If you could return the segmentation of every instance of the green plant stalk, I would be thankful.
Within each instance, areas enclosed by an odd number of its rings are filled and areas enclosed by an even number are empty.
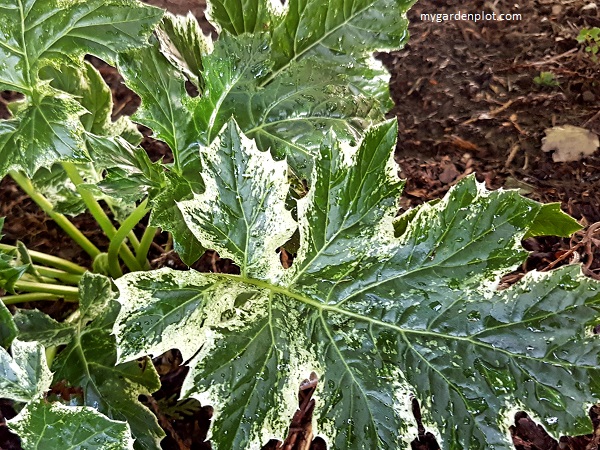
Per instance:
[[[34,267],[38,272],[42,276],[54,278],[61,281],[65,283],[76,285],[80,282],[81,276],[73,274],[56,269],[42,266],[34,265]]]
[[[27,250],[33,261],[62,270],[70,274],[81,275],[85,273],[87,269],[72,262],[64,259],[41,252],[31,250]],[[0,250],[9,251],[14,251],[17,247],[6,244],[0,244]]]
[[[45,349],[45,352],[46,360],[48,368],[51,368],[52,364],[53,361],[56,355],[58,348],[57,346],[53,346]]]
[[[13,295],[10,295],[2,297],[2,301],[5,305],[16,304],[31,301],[55,301],[60,299],[62,296],[54,294],[49,294],[42,292],[32,292],[34,293],[29,293]],[[74,301],[67,298],[65,298],[65,301]]]
[[[144,265],[147,270],[151,269],[149,263],[147,259],[149,250],[152,243],[158,227],[147,226],[142,236],[139,247],[136,254],[136,259],[140,265]]]
[[[59,281],[53,278],[51,278],[44,276],[37,276],[32,274],[26,273],[20,279],[24,281],[27,281],[43,283],[55,284],[59,284]]]
[[[123,222],[118,230],[111,240],[108,250],[108,262],[111,275],[115,278],[122,276],[122,273],[119,264],[118,258],[119,250],[124,244],[124,240],[134,227],[141,221],[148,211],[147,204],[149,199],[145,199],[136,208]],[[139,263],[139,260],[135,260],[141,267],[143,263]]]
[[[46,283],[32,282],[19,280],[14,283],[14,289],[16,290],[28,292],[34,292],[50,294],[55,294],[61,296],[73,298],[73,297],[77,298],[79,291],[78,287],[58,285],[55,285]]]
[[[94,258],[101,253],[99,249],[72,224],[70,220],[63,215],[54,211],[52,204],[41,194],[35,190],[34,186],[28,178],[15,170],[8,172],[13,179],[42,210],[47,214],[92,258]]]
[[[74,164],[69,162],[63,162],[62,165],[67,174],[76,187],[78,192],[82,198],[88,209],[108,238],[112,241],[117,231],[108,217],[98,202],[90,192],[80,187],[84,182]],[[144,270],[138,263],[135,257],[129,248],[123,243],[119,249],[119,254],[129,269],[133,271]]]
[[[131,244],[133,251],[137,254],[140,244],[140,242],[132,229],[128,234],[127,237],[129,241]]]

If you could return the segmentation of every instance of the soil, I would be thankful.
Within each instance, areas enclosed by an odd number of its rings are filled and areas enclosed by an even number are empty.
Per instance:
[[[399,137],[396,155],[400,174],[407,182],[401,208],[406,209],[441,196],[456,182],[473,172],[489,189],[518,188],[524,195],[542,202],[560,202],[563,209],[577,219],[585,228],[570,239],[534,238],[523,243],[532,254],[521,269],[505,277],[505,287],[515,282],[529,269],[545,270],[573,261],[582,261],[587,275],[597,278],[600,266],[596,244],[600,217],[600,155],[596,154],[573,162],[557,163],[541,149],[545,129],[560,125],[572,125],[585,128],[600,135],[600,62],[596,63],[576,40],[580,28],[600,27],[600,8],[589,0],[544,0],[517,2],[506,0],[461,2],[441,0],[421,0],[409,11],[411,40],[402,50],[378,55],[391,72],[390,87],[395,104],[389,115],[398,119]],[[0,183],[0,216],[7,216],[3,242],[14,243],[18,236],[30,249],[48,252],[89,266],[90,260],[8,178]],[[187,405],[190,413],[177,419],[169,417],[160,409],[178,395],[186,370],[178,351],[171,351],[154,360],[162,382],[162,388],[150,398],[140,399],[155,412],[168,435],[162,446],[167,449],[208,449],[211,443],[204,442],[212,411],[209,406]],[[596,433],[587,436],[552,438],[524,413],[518,413],[511,428],[515,448],[520,450],[597,449],[600,442],[599,409],[593,406],[589,414]],[[286,449],[298,448],[309,435],[310,414],[315,405],[310,398],[317,380],[305,380],[299,390],[300,411],[294,418]],[[139,99],[122,85],[119,75],[112,67],[92,58],[113,90],[115,104],[114,115],[131,114],[139,104]],[[421,13],[489,12],[521,14],[521,21],[447,21],[442,23],[421,20]],[[188,0],[151,0],[153,4],[184,15],[189,9],[198,17],[206,33],[212,31],[203,16],[204,2]],[[2,425],[2,418],[11,418],[15,413],[8,402],[0,402],[0,448],[20,449],[18,439]],[[175,254],[163,250],[167,236],[157,235],[152,255],[154,268],[166,265],[182,267]],[[419,405],[415,402],[413,410],[420,431],[411,447],[420,450],[439,449],[436,439],[420,423]],[[230,263],[209,252],[194,266],[200,270],[227,272],[236,270]],[[76,219],[79,227],[97,246],[106,247],[107,243],[91,218],[84,214]],[[144,146],[154,160],[170,156],[167,147],[149,137],[149,130],[145,129]],[[551,72],[558,85],[539,85],[533,80],[543,72]],[[50,314],[64,312],[64,306],[32,303],[26,306],[43,308]],[[318,438],[309,447],[314,450],[326,448]],[[1,99],[7,101],[14,98],[14,93],[4,92]],[[6,109],[0,100],[0,117],[7,117]],[[264,448],[275,449],[278,443],[270,442]]]

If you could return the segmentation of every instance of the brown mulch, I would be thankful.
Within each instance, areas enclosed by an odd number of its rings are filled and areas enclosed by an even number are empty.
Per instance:
[[[567,124],[584,127],[600,135],[600,63],[594,63],[574,39],[582,27],[600,26],[600,10],[584,0],[515,2],[506,0],[461,2],[446,0],[421,0],[409,11],[411,39],[403,50],[380,56],[392,74],[390,84],[395,105],[389,115],[399,118],[399,139],[396,154],[400,174],[407,182],[401,208],[406,209],[441,196],[460,179],[473,172],[489,189],[518,188],[524,195],[542,202],[561,202],[562,208],[587,227],[570,239],[534,238],[523,243],[532,254],[520,269],[504,278],[507,287],[531,269],[546,270],[571,262],[582,262],[587,274],[596,278],[600,265],[598,255],[600,211],[600,156],[596,154],[583,160],[567,163],[554,163],[550,154],[540,151],[545,128]],[[153,360],[163,383],[161,389],[150,398],[140,399],[156,414],[168,435],[163,444],[164,449],[209,449],[211,444],[205,441],[212,414],[210,406],[192,403],[180,404],[177,399],[187,370],[178,351],[173,350]],[[0,182],[0,216],[11,216],[3,231],[5,242],[13,243],[18,237],[31,249],[48,252],[89,267],[90,261],[9,179]],[[591,407],[590,418],[596,433],[586,436],[553,438],[523,412],[515,416],[511,432],[516,450],[597,450],[600,441],[599,408]],[[268,442],[263,449],[324,450],[326,444],[319,438],[312,440],[311,415],[315,404],[311,397],[318,380],[312,378],[299,384],[299,411],[294,417],[285,443]],[[436,23],[420,21],[421,13],[477,12],[481,10],[522,14],[522,20],[510,22],[453,22]],[[90,58],[111,86],[115,102],[114,117],[134,112],[140,103],[138,97],[123,86],[118,72],[96,59]],[[211,31],[204,17],[204,2],[187,0],[153,0],[149,2],[183,15],[190,9],[200,20],[205,32]],[[421,425],[419,404],[415,401],[412,406],[419,433],[410,446],[415,450],[440,449],[434,436]],[[167,236],[159,235],[151,253],[154,267],[166,266],[182,267],[174,252],[164,252]],[[13,417],[14,411],[9,403],[0,401],[0,449],[19,449],[18,439],[8,434],[2,419]],[[202,271],[234,272],[236,267],[208,251],[194,267]],[[77,217],[77,225],[97,245],[106,249],[107,241],[89,215]],[[143,144],[153,160],[171,157],[168,148],[150,137],[150,130],[143,129],[145,137]],[[553,73],[560,84],[556,87],[537,86],[532,79],[543,71]],[[3,92],[0,103],[0,117],[8,117],[4,102],[14,99],[14,94]]]

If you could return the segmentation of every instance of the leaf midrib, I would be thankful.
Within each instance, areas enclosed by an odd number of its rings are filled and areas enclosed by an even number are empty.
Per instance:
[[[494,232],[497,228],[511,222],[511,220],[519,217],[519,213],[517,211],[516,213],[508,217],[503,221],[496,224],[495,229],[490,228],[486,230],[478,236],[471,240],[443,259],[434,263],[436,264],[425,264],[402,273],[395,277],[391,277],[368,285],[365,287],[352,293],[347,297],[338,302],[338,306],[359,295],[373,288],[393,280],[420,272],[424,270],[431,269],[437,267],[443,267],[442,264],[451,259],[458,254],[463,251],[468,247],[476,243],[481,239]],[[412,258],[412,255],[416,246],[413,246],[409,258],[409,262]],[[527,230],[520,230],[519,233],[525,234]],[[403,234],[407,236],[408,230]],[[398,245],[400,247],[402,243],[401,241]],[[428,255],[432,253],[429,251]]]
[[[338,304],[325,304],[319,301],[291,291],[287,288],[275,285],[265,281],[237,275],[219,273],[212,276],[221,277],[241,283],[247,284],[295,299],[316,309],[320,314],[327,312],[342,315],[358,321],[366,322],[372,325],[392,330],[401,335],[415,335],[421,337],[429,337],[439,340],[451,340],[463,342],[470,345],[506,355],[512,359],[524,359],[558,366],[570,370],[574,365],[566,361],[548,360],[542,357],[536,357],[529,355],[514,353],[472,338],[482,333],[476,333],[471,336],[463,336],[453,335],[437,331],[422,330],[406,328],[387,322],[340,308]],[[513,326],[526,323],[533,320],[537,320],[550,317],[559,313],[549,312],[548,314],[509,323]],[[580,368],[595,370],[597,366],[580,365]],[[562,311],[563,312],[576,308],[576,305]]]
[[[345,20],[325,33],[318,39],[301,51],[296,54],[296,39],[293,43],[294,49],[294,54],[288,61],[288,62],[278,69],[273,72],[261,85],[263,87],[273,80],[282,72],[288,68],[296,61],[303,57],[307,53],[320,44],[326,39],[344,26],[348,24],[356,17],[361,14],[374,4],[376,0],[373,0],[367,4],[364,8],[358,9]],[[297,33],[299,27],[297,27],[295,31]],[[303,9],[302,13],[304,13]]]
[[[26,49],[25,32],[25,14],[23,2],[22,0],[18,0],[18,6],[20,18],[20,26],[21,42],[24,50]],[[23,57],[25,64],[25,69],[24,73],[25,77],[28,87],[31,87],[31,69],[28,55],[26,51],[23,52]]]

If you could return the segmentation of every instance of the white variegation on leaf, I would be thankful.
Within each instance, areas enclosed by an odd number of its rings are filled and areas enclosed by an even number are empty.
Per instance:
[[[63,450],[134,450],[134,441],[127,423],[110,419],[93,408],[85,406],[67,406],[60,403],[47,403],[43,399],[26,405],[16,417],[7,422],[11,430],[19,435],[23,448],[34,450],[58,449]]]
[[[119,65],[127,84],[141,96],[142,104],[136,116],[137,120],[153,129],[159,138],[168,143],[174,153],[175,171],[179,169],[191,142],[210,143],[232,115],[247,136],[256,139],[260,150],[270,150],[279,158],[285,157],[297,175],[308,179],[323,135],[331,127],[341,140],[360,141],[365,129],[381,120],[390,103],[388,84],[389,75],[373,56],[373,52],[397,49],[405,43],[407,32],[406,10],[413,4],[411,0],[364,0],[292,1],[282,4],[276,0],[245,0],[240,3],[218,0],[208,1],[208,17],[221,33],[213,48],[208,48],[200,31],[188,19],[167,17],[158,35],[170,37],[168,45],[156,46],[150,51],[134,51],[120,57]],[[196,102],[189,98],[184,88],[184,80],[201,65],[198,83],[201,87],[200,100]],[[156,95],[156,87],[163,95]]]
[[[118,52],[144,45],[153,25],[160,20],[162,13],[160,9],[144,6],[135,0],[69,0],[61,1],[31,0],[26,2],[19,0],[0,0],[0,9],[2,16],[0,23],[0,35],[3,41],[0,45],[0,90],[11,90],[24,94],[25,98],[20,105],[10,105],[15,117],[10,122],[0,121],[0,175],[12,170],[22,171],[31,176],[41,167],[49,167],[55,162],[80,157],[85,151],[83,135],[85,129],[81,119],[85,114],[88,118],[96,112],[93,107],[88,112],[77,102],[75,96],[58,88],[51,88],[47,78],[48,72],[61,67],[85,79],[87,70],[81,62],[86,53],[98,56],[107,61],[114,61]],[[63,82],[57,74],[55,84]],[[77,79],[71,76],[71,81],[77,85]]]
[[[29,402],[23,413],[13,424],[23,442],[30,442],[33,436],[41,437],[39,447],[29,444],[23,448],[81,448],[110,449],[130,448],[135,437],[135,450],[158,450],[164,434],[152,412],[139,401],[140,395],[149,395],[160,388],[160,378],[147,356],[137,361],[117,364],[117,350],[115,340],[111,333],[119,305],[114,301],[111,280],[101,275],[87,272],[81,278],[79,289],[79,308],[68,322],[58,322],[38,310],[20,310],[14,317],[19,338],[30,342],[12,341],[12,357],[0,347],[0,397]],[[45,400],[40,404],[35,402],[49,389],[51,382],[81,388],[81,400],[86,407],[64,409]],[[47,346],[65,346],[52,363],[53,373],[48,369],[44,352],[40,342]],[[73,447],[62,445],[63,436],[67,443],[72,439],[79,439]],[[75,418],[61,429],[57,424],[69,418]],[[61,432],[61,438],[54,435]]]
[[[47,364],[43,346],[36,342],[24,342],[17,339],[12,341],[11,351],[12,355],[7,351],[0,347],[0,398],[5,398],[21,402],[27,402],[37,397],[41,397],[50,387],[52,380],[52,374],[49,369]]]
[[[241,275],[164,270],[126,275],[117,281],[121,308],[114,327],[121,362],[147,354],[159,354],[172,347],[181,348],[184,359],[193,357],[182,393],[217,407],[212,430],[213,446],[219,449],[257,449],[271,437],[283,437],[296,405],[297,384],[314,370],[321,378],[317,392],[316,432],[324,436],[333,449],[404,448],[414,437],[410,398],[414,394],[423,404],[423,420],[436,431],[444,449],[511,449],[502,411],[517,403],[534,412],[554,431],[586,432],[582,404],[600,396],[597,384],[600,342],[588,332],[600,310],[599,283],[584,277],[578,267],[571,266],[549,273],[527,275],[520,284],[500,292],[492,288],[500,276],[520,264],[527,255],[519,243],[530,228],[539,229],[538,215],[564,220],[561,213],[510,191],[489,192],[471,176],[460,182],[440,201],[426,204],[392,221],[402,184],[395,176],[392,157],[397,129],[391,121],[369,130],[358,148],[337,141],[331,132],[322,140],[308,195],[298,202],[297,215],[301,245],[291,269],[284,269],[268,251],[285,244],[291,230],[290,214],[282,208],[283,175],[269,155],[259,153],[232,123],[223,130],[217,144],[202,151],[206,192],[179,203],[188,228],[208,248],[215,248],[239,264]],[[273,265],[268,269],[255,259],[259,255]],[[243,177],[249,167],[256,168],[251,177]]]
[[[155,137],[167,143],[172,150],[174,163],[168,167],[173,173],[164,189],[151,198],[153,209],[149,223],[172,233],[175,248],[185,263],[191,266],[205,250],[195,236],[182,225],[183,219],[176,204],[201,191],[198,145],[208,146],[232,116],[242,131],[255,141],[261,151],[270,151],[278,159],[286,159],[294,177],[308,180],[324,134],[331,128],[339,139],[354,145],[361,140],[367,127],[382,121],[391,104],[388,86],[389,75],[373,52],[397,49],[404,44],[407,34],[406,12],[413,0],[317,0],[281,2],[277,0],[244,0],[240,2],[214,0],[208,2],[207,16],[220,33],[212,46],[192,19],[167,15],[157,32],[158,39],[151,48],[132,50],[119,55],[118,66],[128,86],[143,99],[133,119],[152,129]],[[191,98],[184,84],[189,80],[199,88],[199,96]],[[134,179],[131,184],[147,192],[144,179]]]
[[[140,395],[149,395],[160,388],[160,379],[149,358],[117,365],[117,352],[115,338],[111,334],[119,305],[113,299],[110,279],[99,274],[85,273],[80,281],[80,308],[77,316],[73,316],[71,336],[66,346],[53,362],[54,381],[67,380],[70,385],[81,387],[85,405],[91,407],[113,420],[126,421],[127,427],[136,440],[135,446],[136,450],[158,450],[164,434],[152,412],[139,401]],[[30,317],[36,323],[40,323],[40,318]],[[30,331],[29,336],[36,336]]]
[[[202,88],[202,79],[201,75],[203,67],[202,59],[204,55],[211,53],[213,48],[212,38],[204,35],[201,30],[197,20],[190,11],[186,17],[173,15],[167,12],[164,16],[160,27],[156,29],[156,34],[162,48],[162,52],[172,64],[184,73],[188,79],[198,87]]]
[[[285,207],[285,201],[289,188],[287,177],[287,165],[285,161],[275,162],[268,153],[259,151],[254,142],[242,134],[234,122],[230,122],[211,145],[200,153],[205,192],[178,204],[184,219],[190,230],[203,246],[217,250],[221,257],[231,259],[240,264],[243,276],[266,280],[274,278],[268,274],[278,267],[279,256],[276,252],[281,243],[288,240],[297,226],[290,213]]]

